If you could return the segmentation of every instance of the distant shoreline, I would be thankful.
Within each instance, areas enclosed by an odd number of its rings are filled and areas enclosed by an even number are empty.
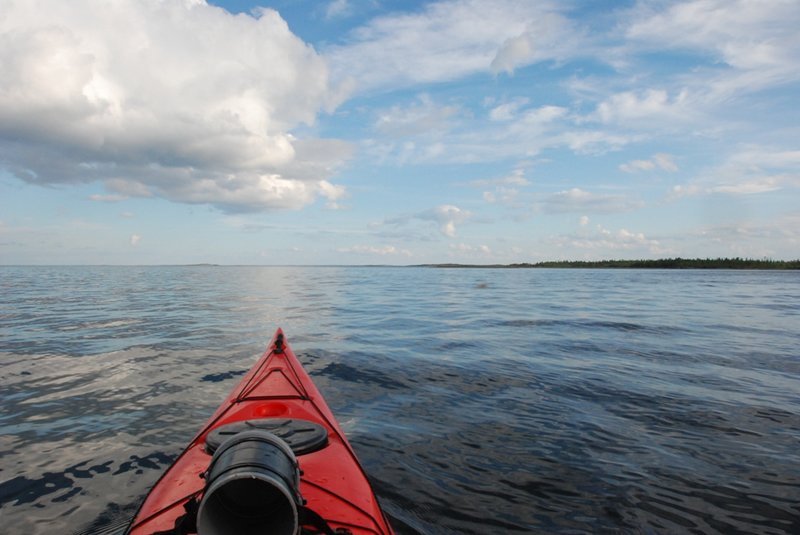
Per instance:
[[[0,264],[0,268],[12,268],[27,267],[50,268],[54,267],[77,268],[85,267],[100,268],[130,267],[143,268],[226,268],[239,267],[243,268],[264,267],[333,268],[357,267],[362,268],[456,268],[475,269],[531,269],[540,268],[573,269],[715,269],[738,270],[800,270],[800,260],[782,260],[730,258],[702,259],[669,258],[667,259],[634,260],[566,261],[545,261],[533,263],[488,264],[435,263],[407,265],[399,264],[220,264],[210,263],[176,264],[70,264],[63,265],[49,264]]]
[[[588,268],[617,269],[730,269],[753,270],[795,270],[800,269],[800,260],[783,261],[779,260],[762,260],[735,258],[697,259],[671,258],[669,259],[641,260],[566,261],[547,261],[535,263],[497,264],[486,265],[474,264],[443,263],[439,264],[423,264],[418,267],[447,268],[555,268],[584,269]]]

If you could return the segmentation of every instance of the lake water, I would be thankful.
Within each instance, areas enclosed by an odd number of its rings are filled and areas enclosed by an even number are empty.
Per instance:
[[[800,272],[284,267],[197,267],[0,267],[0,531],[6,534],[119,533],[148,489],[263,350],[278,325],[342,423],[398,534],[587,533],[800,533]]]

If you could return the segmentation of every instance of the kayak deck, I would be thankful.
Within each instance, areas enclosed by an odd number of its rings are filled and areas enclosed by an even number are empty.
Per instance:
[[[301,471],[300,492],[310,508],[326,520],[332,529],[345,528],[355,535],[366,534],[389,535],[394,534],[381,510],[364,472],[332,412],[284,339],[282,330],[278,329],[268,348],[256,364],[243,378],[187,447],[156,483],[142,504],[128,531],[132,535],[141,535],[172,530],[190,502],[199,499],[204,489],[204,481],[200,476],[208,467],[212,456],[206,452],[205,439],[209,433],[220,426],[241,421],[267,418],[298,419],[317,423],[327,430],[328,443],[324,448],[298,456]]]

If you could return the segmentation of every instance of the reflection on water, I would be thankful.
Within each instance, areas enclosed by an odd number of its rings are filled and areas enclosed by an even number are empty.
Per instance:
[[[418,268],[243,268],[189,267],[125,268],[4,268],[0,268],[0,404],[0,514],[4,533],[119,533],[147,490],[258,355],[279,324],[348,433],[398,533],[800,533],[800,321],[800,277],[794,273],[681,271],[441,270]]]

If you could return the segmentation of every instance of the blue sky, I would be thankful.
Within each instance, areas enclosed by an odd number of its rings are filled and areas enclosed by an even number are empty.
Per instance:
[[[800,258],[800,10],[795,0],[722,0],[599,2],[530,0],[399,2],[373,0],[287,1],[120,0],[111,6],[98,0],[5,1],[0,35],[0,264],[410,264],[436,262],[503,263],[574,259],[744,256],[783,259]]]

